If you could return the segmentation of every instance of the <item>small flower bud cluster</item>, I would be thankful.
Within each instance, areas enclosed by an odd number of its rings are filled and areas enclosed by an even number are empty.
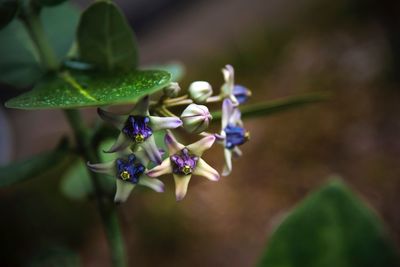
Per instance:
[[[241,156],[239,146],[245,143],[249,138],[249,133],[244,129],[240,111],[238,106],[247,100],[251,93],[246,87],[234,83],[234,71],[232,66],[228,65],[222,70],[225,81],[218,95],[213,96],[213,90],[211,84],[205,81],[196,81],[191,83],[188,88],[187,93],[180,96],[182,90],[177,82],[172,82],[163,89],[164,94],[158,101],[150,102],[148,95],[137,103],[131,112],[126,115],[117,115],[101,109],[97,109],[100,117],[117,127],[120,133],[113,146],[105,153],[116,153],[117,157],[113,161],[104,163],[88,163],[88,167],[93,171],[109,174],[116,178],[116,190],[115,201],[122,202],[126,200],[133,188],[137,185],[143,185],[149,187],[157,192],[164,192],[164,182],[154,178],[170,173],[174,177],[176,199],[180,200],[184,198],[187,192],[189,181],[192,175],[202,176],[211,181],[217,181],[220,177],[219,173],[202,159],[203,152],[209,149],[216,141],[224,147],[225,163],[222,175],[228,175],[232,169],[232,155]],[[213,118],[206,104],[216,102],[222,102],[221,129],[219,134],[206,132]],[[180,128],[191,134],[198,134],[203,137],[190,145],[184,145],[176,140],[171,130]],[[163,155],[164,151],[160,150],[153,134],[161,131],[166,133],[164,137],[168,155]],[[179,107],[182,107],[180,116],[175,115],[173,111],[179,111]],[[149,165],[151,161],[154,165]],[[156,165],[152,168],[147,168]]]

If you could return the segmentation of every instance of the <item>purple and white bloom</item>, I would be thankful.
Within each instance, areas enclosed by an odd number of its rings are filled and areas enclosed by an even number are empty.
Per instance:
[[[220,177],[219,173],[201,158],[203,152],[211,147],[215,141],[215,137],[211,135],[205,137],[196,142],[186,146],[176,141],[172,133],[168,132],[165,137],[165,142],[168,148],[170,157],[164,160],[161,165],[159,165],[148,171],[147,174],[150,177],[157,177],[165,174],[172,173],[175,181],[175,190],[176,198],[178,201],[183,199],[187,193],[188,185],[192,175],[197,175],[202,176],[212,181],[218,181]]]
[[[183,125],[184,129],[191,133],[200,133],[204,131],[208,127],[212,117],[207,107],[203,105],[191,104],[185,108],[180,117],[183,123]]]
[[[148,187],[157,192],[164,192],[164,185],[159,179],[150,178],[145,175],[146,170],[149,160],[144,150],[140,150],[133,153],[124,154],[124,156],[108,162],[93,164],[88,162],[87,164],[90,170],[95,172],[102,173],[115,177],[116,177],[116,192],[114,200],[116,203],[125,202],[136,185],[140,185]]]
[[[196,103],[205,103],[209,97],[213,94],[213,92],[211,84],[205,81],[196,81],[191,83],[188,90],[190,98]]]
[[[98,109],[98,113],[102,119],[112,124],[121,131],[116,141],[109,150],[104,152],[111,153],[122,150],[131,145],[132,150],[136,150],[137,145],[145,151],[148,158],[155,163],[160,164],[162,160],[160,152],[157,148],[153,133],[160,130],[172,129],[182,126],[182,121],[176,117],[163,117],[151,116],[149,113],[149,97],[147,96],[138,102],[128,116],[124,115],[117,115],[101,109]]]
[[[248,97],[251,96],[251,91],[247,88],[241,85],[235,84],[234,79],[234,68],[230,65],[226,65],[222,70],[225,82],[222,86],[221,89],[221,96],[224,98],[229,98],[235,106],[236,105],[241,104],[247,101]]]
[[[221,134],[216,136],[224,146],[225,165],[223,169],[222,175],[225,176],[229,175],[232,170],[232,156],[241,156],[242,153],[239,146],[243,144],[249,140],[250,136],[249,132],[244,129],[240,111],[232,102],[230,99],[224,99],[222,109]]]

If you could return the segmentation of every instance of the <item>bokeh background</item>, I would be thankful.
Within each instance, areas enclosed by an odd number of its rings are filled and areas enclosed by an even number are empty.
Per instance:
[[[229,62],[236,68],[236,81],[247,86],[254,92],[250,103],[315,91],[327,91],[333,94],[329,101],[264,118],[252,119],[245,122],[252,135],[252,140],[243,147],[244,156],[235,162],[233,174],[214,184],[199,177],[194,178],[184,201],[176,203],[173,194],[174,186],[171,177],[165,177],[167,193],[157,194],[147,190],[137,190],[119,210],[130,266],[255,266],[271,232],[289,210],[312,190],[325,183],[330,174],[339,174],[381,217],[397,247],[400,243],[400,214],[398,205],[400,188],[400,2],[387,0],[238,0],[222,1],[200,0],[193,1],[173,0],[118,0],[137,35],[142,65],[180,61],[186,66],[186,75],[180,84],[184,88],[193,80],[208,80],[217,91],[223,81],[220,69]],[[65,197],[60,187],[68,164],[42,177],[0,190],[0,258],[3,266],[43,266],[49,256],[48,264],[75,261],[85,266],[109,266],[109,257],[104,234],[93,202]],[[30,111],[10,110],[2,107],[0,111],[0,162],[4,164],[12,160],[22,159],[53,148],[62,136],[70,131],[61,111]],[[205,155],[210,163],[221,170],[223,163],[222,150],[216,147]],[[17,93],[7,86],[1,85],[0,95],[2,103]],[[92,124],[96,115],[94,109],[84,109],[87,122]],[[74,1],[81,8],[87,7],[90,1]]]

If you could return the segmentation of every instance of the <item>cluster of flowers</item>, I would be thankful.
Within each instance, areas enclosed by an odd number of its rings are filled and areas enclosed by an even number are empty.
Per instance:
[[[201,158],[204,151],[208,149],[216,142],[224,146],[225,165],[221,175],[227,176],[232,171],[232,157],[241,155],[240,145],[244,144],[249,138],[249,134],[243,127],[241,116],[238,106],[247,100],[251,93],[247,88],[234,83],[234,70],[232,66],[228,65],[222,70],[225,82],[222,86],[220,95],[212,96],[213,92],[210,84],[203,81],[196,81],[189,86],[188,95],[179,96],[180,88],[177,83],[171,83],[164,91],[164,96],[152,106],[148,96],[139,101],[128,115],[117,115],[98,108],[98,113],[102,119],[112,124],[120,130],[119,136],[107,153],[117,152],[119,157],[112,161],[103,163],[88,163],[88,167],[95,172],[104,173],[116,177],[116,189],[115,202],[122,202],[126,200],[133,189],[137,184],[146,186],[158,192],[164,192],[164,184],[156,178],[162,175],[172,173],[175,183],[176,200],[184,199],[192,175],[202,176],[212,181],[217,181],[220,177],[218,172]],[[207,107],[199,104],[211,103],[222,101],[221,133],[215,134],[205,132],[212,118]],[[186,146],[178,142],[170,130],[182,126],[187,132],[199,134],[202,138],[196,142]],[[158,148],[153,134],[157,131],[165,131],[165,143],[168,149],[168,156],[162,161],[164,152]],[[188,105],[179,118],[168,110],[169,106]],[[148,169],[152,161],[155,167]],[[160,116],[151,116],[150,111],[155,114]]]

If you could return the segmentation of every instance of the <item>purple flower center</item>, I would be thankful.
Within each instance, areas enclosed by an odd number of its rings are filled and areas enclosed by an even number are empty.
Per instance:
[[[229,149],[233,149],[236,146],[238,146],[243,144],[247,141],[249,140],[249,132],[246,132],[244,128],[230,124],[229,124],[225,127],[224,131],[226,135],[225,146],[225,147]]]
[[[138,184],[140,175],[144,173],[145,169],[143,165],[139,163],[135,163],[136,158],[134,154],[130,154],[127,159],[116,159],[117,177],[120,179],[124,181],[130,182],[134,184]]]
[[[188,175],[192,173],[194,170],[198,161],[199,157],[190,154],[187,148],[183,148],[180,152],[171,156],[170,159],[172,163],[173,171],[176,174],[184,175]]]
[[[143,116],[134,116],[130,115],[127,120],[122,130],[123,133],[136,143],[141,143],[145,141],[146,139],[152,135],[152,129],[147,125],[150,121],[149,117]]]

